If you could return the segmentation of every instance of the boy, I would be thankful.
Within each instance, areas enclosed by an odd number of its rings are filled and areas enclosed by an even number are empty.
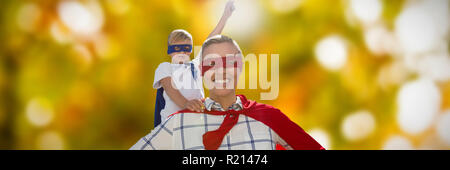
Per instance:
[[[201,100],[204,96],[200,71],[198,70],[199,66],[199,57],[196,57],[193,61],[189,61],[193,43],[191,34],[186,31],[181,29],[178,29],[171,32],[168,39],[168,54],[171,58],[171,63],[167,62],[161,63],[156,70],[153,88],[158,89],[155,107],[155,127],[167,118],[171,114],[183,109],[188,109],[194,111],[202,111],[204,106]],[[221,33],[228,19],[234,10],[233,0],[227,1],[227,3],[223,14],[218,24],[210,34],[208,38]]]

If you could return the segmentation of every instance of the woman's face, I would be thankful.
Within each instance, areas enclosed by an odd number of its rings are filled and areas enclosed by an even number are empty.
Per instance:
[[[242,62],[242,58],[240,53],[238,49],[233,44],[225,42],[223,43],[213,44],[204,49],[202,60],[202,66],[207,66],[211,68],[203,73],[203,78],[206,88],[210,90],[210,95],[219,96],[224,96],[232,94],[235,95],[235,90],[237,86],[237,82],[241,69],[236,63],[238,62]],[[225,56],[227,58],[221,58]],[[225,64],[227,65],[225,68]]]
[[[191,52],[174,52],[169,54],[170,55],[172,59],[172,63],[176,64],[180,64],[188,62],[190,59]],[[188,40],[184,40],[186,41],[181,41],[172,43],[171,45],[177,45],[188,44],[192,45],[192,41]]]

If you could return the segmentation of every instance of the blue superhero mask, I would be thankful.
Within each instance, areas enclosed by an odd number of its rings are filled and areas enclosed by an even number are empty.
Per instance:
[[[192,45],[188,44],[180,44],[178,45],[169,45],[168,47],[167,54],[170,54],[176,52],[192,52]]]

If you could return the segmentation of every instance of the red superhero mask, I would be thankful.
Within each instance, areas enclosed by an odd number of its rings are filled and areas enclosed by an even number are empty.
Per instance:
[[[235,55],[233,56],[226,56],[210,58],[203,60],[201,67],[202,76],[203,76],[205,72],[211,69],[215,69],[222,68],[224,69],[229,68],[237,68],[242,69],[242,59],[239,55]]]

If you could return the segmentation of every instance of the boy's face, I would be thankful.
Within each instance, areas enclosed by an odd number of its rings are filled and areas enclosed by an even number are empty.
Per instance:
[[[169,54],[170,55],[172,59],[172,63],[179,64],[185,63],[189,61],[190,59],[191,52],[174,52]],[[190,40],[185,40],[183,41],[175,42],[170,45],[191,45],[192,47],[192,41]]]

